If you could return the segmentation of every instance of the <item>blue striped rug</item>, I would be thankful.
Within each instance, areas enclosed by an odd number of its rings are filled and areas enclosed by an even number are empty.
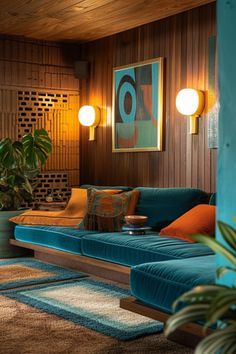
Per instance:
[[[108,284],[87,278],[75,281],[41,286],[26,289],[9,291],[1,294],[10,298],[34,307],[45,312],[59,316],[63,318],[101,333],[121,340],[127,340],[136,338],[140,336],[161,332],[164,324],[119,308],[119,300],[130,295],[128,290],[112,284]]]

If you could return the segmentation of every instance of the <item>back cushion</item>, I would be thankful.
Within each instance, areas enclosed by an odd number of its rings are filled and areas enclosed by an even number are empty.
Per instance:
[[[216,193],[212,193],[210,197],[210,199],[209,204],[212,205],[216,206]]]
[[[112,190],[114,189],[115,190],[130,191],[134,189],[132,187],[122,186],[99,186],[87,184],[84,184],[80,186],[80,188],[85,189],[93,188],[99,190],[103,190],[107,189]]]
[[[208,204],[209,196],[204,192],[198,189],[184,188],[154,188],[140,187],[136,189],[140,191],[139,198],[136,209],[136,214],[148,216],[148,226],[149,226],[158,231],[169,224],[195,206],[199,204]]]

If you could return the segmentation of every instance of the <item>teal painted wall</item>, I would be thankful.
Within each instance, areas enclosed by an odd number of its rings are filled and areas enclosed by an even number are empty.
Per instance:
[[[217,5],[218,46],[219,64],[220,107],[219,132],[218,170],[217,185],[218,183],[217,194],[218,214],[216,219],[226,222],[236,227],[236,223],[232,220],[236,217],[236,40],[236,0],[218,0]],[[229,273],[219,282],[230,285],[236,280],[234,275]],[[218,266],[227,263],[219,255],[217,261]],[[218,231],[217,236],[218,240],[221,240],[221,236]]]

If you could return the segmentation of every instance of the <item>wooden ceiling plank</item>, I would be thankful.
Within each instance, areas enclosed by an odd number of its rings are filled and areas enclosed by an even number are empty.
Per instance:
[[[0,12],[0,33],[12,35],[20,35],[33,38],[65,41],[69,40],[80,41],[88,41],[100,38],[132,28],[188,10],[214,1],[215,0],[148,0],[79,0],[62,0],[58,2],[54,2],[50,0],[30,0],[26,1],[20,0],[2,0]]]

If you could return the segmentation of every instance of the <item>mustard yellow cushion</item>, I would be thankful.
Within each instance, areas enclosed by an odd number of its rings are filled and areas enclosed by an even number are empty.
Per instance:
[[[72,188],[72,193],[68,204],[64,210],[60,211],[46,211],[30,210],[24,213],[10,219],[13,223],[24,225],[33,225],[56,226],[73,227],[78,225],[83,219],[86,213],[87,209],[87,190],[79,188]],[[120,190],[106,190],[107,193],[113,194],[121,192]]]

